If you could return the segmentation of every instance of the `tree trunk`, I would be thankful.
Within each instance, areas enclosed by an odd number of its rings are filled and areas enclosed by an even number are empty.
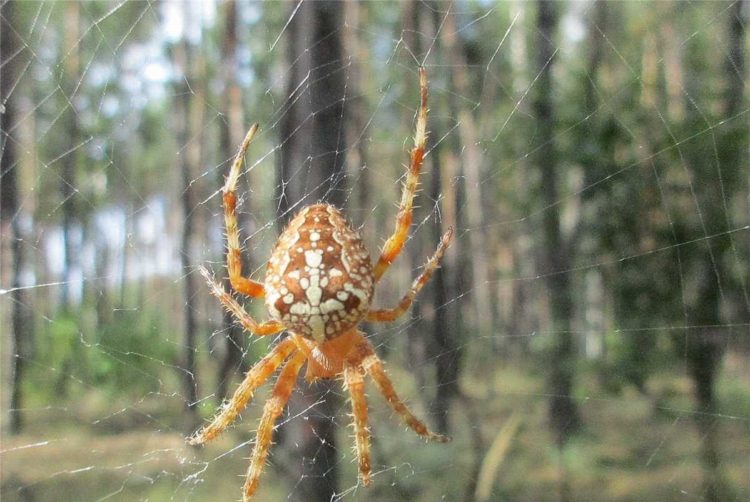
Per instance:
[[[406,357],[410,364],[418,388],[423,389],[427,387],[429,382],[428,374],[430,353],[428,333],[431,331],[432,313],[421,301],[404,314],[410,318],[412,327],[406,338]],[[423,32],[424,29],[431,29],[432,24],[427,4],[412,0],[408,0],[402,3],[401,22],[404,46],[420,61],[424,59],[424,46],[423,39],[429,39],[429,35]],[[389,274],[391,278],[407,277],[423,265],[425,257],[429,252],[423,244],[424,236],[420,234],[411,236],[403,251],[402,258],[396,261]],[[418,200],[413,209],[413,221],[422,221],[424,217],[424,206]],[[396,290],[386,292],[384,284],[380,291],[381,295],[401,295],[403,288],[408,287],[410,279],[406,279]],[[425,171],[429,171],[432,158],[428,157],[423,161],[421,181],[425,179]],[[399,201],[402,186],[397,182],[394,192],[394,199]],[[414,114],[402,115],[402,121],[409,120],[409,125],[413,124]],[[381,350],[381,357],[386,358],[388,348]],[[409,87],[413,87],[415,103],[416,99],[416,82]],[[399,166],[399,177],[403,172],[403,166]],[[430,142],[430,128],[428,127],[428,145]],[[408,134],[413,134],[411,127]],[[409,265],[404,267],[405,262]],[[416,329],[418,325],[421,329]]]
[[[284,225],[293,214],[306,205],[322,200],[340,207],[344,206],[346,194],[344,188],[346,139],[345,88],[345,74],[346,62],[343,58],[342,36],[343,30],[341,6],[334,2],[304,2],[292,19],[287,32],[289,37],[287,94],[290,106],[281,125],[281,160],[278,170],[279,222]],[[293,399],[292,408],[304,410],[307,420],[292,420],[286,433],[295,437],[290,443],[300,445],[297,457],[302,459],[294,473],[290,485],[295,487],[292,498],[309,502],[329,502],[337,491],[338,475],[334,418],[339,407],[336,397],[340,382],[322,381],[311,387],[300,379],[303,396]]]
[[[539,331],[540,316],[538,311],[527,306],[541,303],[539,281],[513,280],[512,303],[506,330],[511,336],[511,358],[529,354],[530,336],[519,336]],[[518,100],[518,113],[530,117],[533,113],[529,100],[520,98],[527,94],[531,81],[530,74],[536,74],[536,62],[532,60],[528,46],[530,41],[524,30],[512,29],[509,36],[510,77],[514,99]],[[513,267],[511,273],[518,277],[532,277],[537,273],[538,249],[535,243],[536,228],[532,219],[528,218],[518,228],[515,234],[512,253]],[[509,185],[515,193],[526,194],[517,210],[522,214],[528,212],[531,205],[530,195],[533,191],[533,160],[521,156],[516,161],[518,165]],[[523,0],[513,0],[511,10],[512,17],[518,26],[524,26],[527,18],[532,14]],[[528,138],[523,134],[514,134],[510,136],[514,151],[524,151],[527,147]]]
[[[601,104],[597,88],[600,84],[600,73],[605,53],[605,38],[608,27],[608,11],[611,6],[603,0],[595,0],[591,19],[588,23],[588,29],[586,74],[590,77],[585,80],[584,89],[584,110],[587,116],[587,136],[594,142],[605,142],[601,136],[602,123],[601,114],[597,113]],[[606,317],[604,310],[607,302],[609,291],[604,285],[604,278],[601,269],[593,269],[584,274],[583,287],[585,291],[584,304],[584,352],[587,358],[603,360],[606,352],[605,339],[606,327],[604,321]],[[609,164],[614,164],[615,160],[612,156],[599,153],[594,158],[586,159],[584,174],[584,186],[593,186],[606,170]],[[584,203],[592,209],[582,211],[586,214],[600,215],[608,208],[602,207],[601,200],[592,197]],[[632,337],[636,339],[642,332],[646,336],[653,338],[651,333],[646,330],[634,330]],[[608,372],[608,366],[602,364],[601,379],[607,378],[604,372]],[[604,145],[599,145],[597,152],[606,151],[610,153],[610,149],[604,150]],[[580,225],[592,225],[593,221],[583,220]],[[596,233],[586,228],[584,232]],[[644,81],[643,89],[647,87]],[[627,322],[628,318],[621,321]]]
[[[344,2],[345,28],[343,34],[344,46],[347,50],[346,57],[349,64],[348,75],[348,93],[347,112],[349,116],[349,122],[346,128],[346,142],[349,147],[347,158],[349,176],[357,183],[352,188],[352,195],[349,199],[349,214],[354,219],[353,224],[359,225],[373,207],[373,202],[367,139],[368,122],[367,99],[368,81],[363,77],[362,64],[370,60],[370,53],[368,45],[360,42],[360,29],[367,25],[366,15],[368,7],[366,3],[354,2]],[[363,239],[368,243],[376,242],[376,225],[365,225],[362,229]]]
[[[705,246],[694,258],[694,267],[701,276],[695,299],[688,308],[687,325],[695,328],[688,333],[686,351],[688,371],[693,380],[696,403],[695,421],[701,438],[702,451],[701,456],[704,472],[704,498],[709,501],[727,500],[733,498],[722,472],[718,440],[720,436],[716,417],[719,412],[716,394],[716,381],[719,375],[727,341],[724,329],[716,329],[723,324],[722,305],[733,287],[731,275],[727,266],[734,247],[732,241],[729,209],[743,182],[741,173],[746,165],[747,149],[741,146],[745,144],[748,128],[746,120],[730,120],[743,110],[745,69],[744,46],[745,23],[742,17],[742,2],[737,2],[729,9],[727,26],[729,45],[725,67],[727,85],[722,105],[722,113],[728,122],[723,131],[716,161],[712,162],[702,142],[688,145],[687,163],[694,180],[695,201],[698,206],[701,227],[695,229],[702,234],[716,236],[706,240]],[[687,96],[698,96],[701,83],[692,70],[703,63],[688,56]],[[686,118],[689,124],[703,123],[694,103],[685,102]]]
[[[478,127],[472,110],[467,107],[465,99],[455,99],[455,96],[471,96],[471,91],[468,71],[469,65],[458,35],[454,13],[449,13],[437,22],[444,22],[439,36],[449,62],[451,88],[454,101],[453,108],[457,114],[460,149],[459,157],[463,173],[464,188],[467,195],[465,199],[465,219],[469,228],[468,237],[471,250],[471,300],[476,310],[472,316],[476,319],[477,334],[480,338],[491,340],[495,350],[499,345],[499,339],[494,336],[495,320],[493,295],[490,286],[492,279],[492,274],[488,256],[490,245],[485,227],[488,216],[487,207],[483,207],[482,183],[482,157],[479,147]]]
[[[441,267],[436,270],[426,292],[429,296],[419,304],[422,310],[428,310],[432,334],[429,355],[435,366],[436,393],[431,405],[437,431],[447,435],[451,433],[450,406],[460,393],[459,385],[460,365],[463,352],[461,348],[461,324],[459,323],[456,303],[449,303],[451,291],[457,291],[456,249],[448,249]],[[451,209],[447,211],[442,210],[437,213],[439,217],[432,218],[430,237],[428,241],[432,247],[438,242],[450,225],[456,228],[455,213],[455,191],[450,186],[450,180],[443,175],[445,169],[442,160],[445,156],[443,151],[448,143],[436,143],[434,138],[442,138],[446,126],[434,114],[428,117],[428,130],[430,134],[428,149],[431,153],[427,160],[429,164],[429,184],[427,190],[431,201],[440,201],[441,208],[446,203]],[[425,21],[425,36],[434,39],[440,32],[444,20],[448,22],[437,3],[434,2],[421,10],[429,16]],[[447,48],[444,40],[440,39],[440,44],[435,45],[436,54],[440,57]],[[458,159],[456,152],[452,152],[452,159]],[[442,30],[452,29],[448,26],[443,26]],[[432,96],[434,109],[436,96]],[[458,243],[454,240],[452,247]]]
[[[562,448],[580,423],[578,408],[572,397],[575,361],[575,350],[571,324],[573,312],[571,281],[571,246],[563,240],[561,228],[558,182],[558,168],[554,141],[555,133],[555,122],[552,98],[552,73],[555,33],[558,16],[555,3],[547,0],[540,0],[537,4],[537,66],[539,73],[533,106],[538,127],[539,145],[535,155],[535,162],[540,174],[542,203],[545,208],[542,218],[543,244],[541,273],[545,277],[548,293],[551,321],[551,332],[554,340],[549,362],[548,387],[550,394],[549,418],[558,447]],[[560,494],[561,499],[569,498],[563,476]]]
[[[435,364],[436,380],[436,393],[431,407],[437,431],[442,434],[449,435],[451,431],[450,420],[450,405],[459,394],[460,361],[462,352],[459,341],[459,328],[454,304],[449,304],[449,275],[444,265],[434,272],[430,285],[431,301],[424,301],[419,304],[434,311],[431,316],[433,343],[430,352]],[[432,170],[429,188],[430,199],[438,201],[442,197],[443,182],[441,174],[442,169],[439,152],[433,148],[432,153]],[[440,241],[449,224],[443,219],[435,219],[430,226],[432,241],[436,243]],[[431,130],[437,134],[437,128],[433,126]]]
[[[238,63],[237,58],[237,4],[235,0],[230,0],[222,6],[224,13],[224,36],[221,46],[223,91],[221,95],[221,108],[225,119],[220,122],[220,151],[223,159],[232,159],[235,154],[247,127],[244,123],[241,90],[237,82]],[[243,357],[246,344],[246,335],[228,311],[222,308],[225,339],[225,351],[218,369],[216,398],[220,403],[227,397],[232,376],[238,373],[245,373],[248,369]],[[247,261],[247,254],[243,254],[243,270],[252,270]],[[220,181],[216,186],[223,186],[225,171],[221,171],[219,175]],[[231,290],[229,279],[225,277],[224,282],[225,291]],[[239,225],[243,229],[245,219],[238,215]],[[245,182],[243,176],[240,183]]]
[[[56,314],[63,316],[80,330],[80,311],[75,311],[80,305],[81,284],[79,280],[81,247],[81,207],[77,190],[80,152],[80,126],[76,108],[76,91],[80,81],[79,37],[80,13],[81,5],[77,2],[65,3],[63,14],[66,28],[63,34],[63,40],[59,55],[61,59],[62,73],[60,85],[64,102],[60,105],[64,111],[61,116],[63,142],[61,147],[64,152],[60,158],[61,167],[58,187],[62,218],[63,259],[62,279],[60,285],[59,310]],[[53,385],[55,392],[60,397],[67,395],[70,375],[76,365],[75,358],[75,347],[68,346],[59,362],[60,367]]]
[[[183,278],[184,302],[183,306],[184,336],[182,371],[184,393],[187,415],[185,427],[190,431],[194,430],[200,421],[197,414],[198,392],[198,378],[195,354],[198,324],[196,313],[196,303],[198,288],[198,275],[194,273],[195,260],[194,255],[196,224],[196,211],[199,201],[194,180],[200,157],[200,142],[194,136],[193,132],[201,129],[198,107],[202,108],[200,90],[194,82],[189,88],[187,82],[192,78],[196,63],[192,49],[188,42],[184,40],[173,49],[173,57],[183,77],[176,91],[175,116],[175,125],[179,155],[177,160],[182,182],[180,189],[180,201],[183,214],[183,224],[181,234],[180,255]]]
[[[78,149],[73,147],[80,142],[79,124],[75,106],[76,100],[74,94],[80,79],[78,45],[79,40],[80,6],[79,2],[70,2],[65,5],[65,27],[62,53],[63,78],[61,83],[67,107],[65,120],[66,148],[74,148],[61,157],[62,168],[59,187],[62,204],[62,225],[64,249],[63,274],[61,289],[61,308],[69,312],[73,309],[72,289],[76,283],[74,281],[76,270],[79,266],[80,240],[74,233],[79,224],[79,208],[77,192]]]
[[[0,288],[9,291],[10,299],[10,325],[7,332],[10,336],[8,346],[2,340],[8,359],[3,366],[8,369],[8,373],[10,392],[3,394],[10,397],[6,403],[8,414],[5,418],[9,434],[20,433],[23,426],[22,410],[24,402],[22,389],[25,366],[26,346],[32,336],[29,299],[22,287],[21,276],[26,265],[25,254],[22,248],[24,237],[23,220],[28,216],[20,205],[19,194],[19,164],[17,131],[18,101],[21,88],[18,84],[21,73],[29,59],[29,52],[22,47],[16,31],[19,25],[16,15],[16,3],[5,2],[0,5],[1,40],[0,46],[0,98],[5,109],[0,115],[0,214],[0,247],[2,258],[0,265]]]
[[[743,102],[745,94],[745,74],[746,70],[745,49],[746,19],[742,16],[746,14],[747,0],[738,0],[733,4],[728,13],[728,19],[729,47],[725,65],[727,84],[724,101],[724,114],[727,118],[731,118],[738,114],[743,108]]]

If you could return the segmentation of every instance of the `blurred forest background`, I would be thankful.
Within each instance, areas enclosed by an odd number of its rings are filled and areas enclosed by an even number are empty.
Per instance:
[[[283,419],[256,500],[478,501],[501,500],[750,500],[750,202],[747,1],[673,2],[430,1],[261,3],[164,1],[2,2],[1,127],[2,252],[0,289],[3,419],[0,454],[2,501],[101,500],[237,500],[265,389],[231,430],[206,448],[190,449],[183,440],[206,420],[273,341],[248,336],[223,313],[196,271],[201,264],[223,277],[223,226],[218,189],[249,123],[259,121],[262,131],[250,149],[241,188],[241,222],[248,269],[259,279],[282,224],[303,205],[323,198],[344,208],[374,254],[391,231],[418,104],[418,67],[426,67],[430,83],[429,146],[412,237],[378,292],[376,305],[391,305],[403,294],[449,224],[458,230],[443,265],[408,316],[392,324],[365,326],[402,395],[431,426],[454,436],[449,445],[425,444],[397,421],[374,390],[369,392],[374,454],[374,487],[357,487],[347,398],[339,382],[300,387]],[[260,302],[247,302],[258,319],[267,317]]]

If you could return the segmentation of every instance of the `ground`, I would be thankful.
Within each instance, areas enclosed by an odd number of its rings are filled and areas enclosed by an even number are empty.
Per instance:
[[[237,500],[250,449],[249,441],[261,406],[252,404],[243,421],[217,441],[197,450],[186,445],[175,424],[180,422],[179,398],[158,395],[114,407],[108,399],[87,397],[79,403],[29,412],[28,432],[16,437],[2,436],[2,498],[4,502],[28,501]],[[340,426],[342,500],[393,501],[465,500],[472,476],[477,472],[493,439],[514,412],[519,420],[508,451],[493,471],[491,500],[557,500],[561,462],[545,426],[547,400],[542,378],[533,371],[505,366],[489,378],[461,382],[468,399],[453,409],[454,441],[448,445],[425,444],[399,424],[370,388],[375,453],[373,488],[358,488],[345,402],[336,421]],[[585,428],[564,451],[569,490],[575,500],[673,500],[700,499],[702,472],[699,460],[701,442],[692,419],[689,380],[673,376],[659,374],[649,382],[647,395],[626,389],[618,395],[605,394],[593,378],[582,381],[580,399]],[[723,414],[716,419],[725,476],[738,500],[750,500],[750,418],[747,414],[750,401],[750,377],[732,369],[733,361],[729,355],[719,388]],[[294,457],[294,448],[272,450],[271,463],[256,499],[283,500],[294,487],[284,483],[280,465]],[[393,364],[392,375],[420,413],[424,411],[409,373]],[[479,424],[473,423],[467,405],[479,418]],[[482,449],[474,446],[481,435]]]

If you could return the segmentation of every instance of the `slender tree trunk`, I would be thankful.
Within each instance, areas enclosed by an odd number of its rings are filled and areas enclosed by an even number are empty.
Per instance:
[[[550,422],[558,447],[562,448],[580,423],[578,408],[572,397],[575,361],[575,350],[571,324],[573,312],[571,281],[571,245],[564,241],[561,230],[558,180],[559,172],[554,142],[555,120],[552,99],[552,74],[555,33],[558,17],[555,3],[547,0],[539,0],[537,4],[537,67],[540,71],[533,106],[538,127],[539,145],[535,157],[535,163],[540,173],[542,202],[546,208],[542,217],[543,244],[542,261],[542,273],[546,278],[552,326],[550,331],[554,340],[549,362],[548,386],[551,397],[549,411]],[[559,497],[564,500],[568,498],[567,488],[563,474]]]
[[[369,48],[366,43],[360,43],[359,29],[367,24],[366,14],[369,7],[366,3],[354,2],[344,2],[345,28],[343,33],[348,69],[347,74],[348,100],[347,105],[350,123],[346,126],[348,151],[347,160],[348,165],[347,170],[351,179],[356,180],[356,185],[352,187],[353,196],[349,200],[349,213],[355,225],[361,222],[372,208],[373,202],[367,137],[368,119],[366,93],[369,84],[362,74],[362,64],[370,59]],[[376,241],[375,225],[365,225],[362,229],[364,240],[369,243]]]
[[[540,303],[539,290],[535,281],[520,280],[513,282],[513,305],[510,310],[510,317],[507,323],[508,329],[514,349],[511,357],[528,353],[530,336],[517,336],[538,331],[540,316],[536,309],[531,309],[527,306]],[[509,35],[510,65],[512,70],[509,76],[511,80],[514,99],[519,99],[528,92],[530,84],[530,74],[535,74],[536,62],[531,60],[528,37],[524,30],[513,28]],[[536,233],[532,219],[528,218],[519,226],[513,242],[513,275],[519,277],[533,277],[536,272],[536,264],[538,253],[533,237]],[[509,185],[519,194],[532,194],[533,177],[531,160],[523,157],[516,160],[519,164]],[[532,14],[523,0],[513,0],[511,12],[517,26],[525,26],[526,18]],[[527,138],[522,134],[510,135],[514,150],[523,151],[527,146]],[[519,104],[518,114],[532,116],[530,101],[523,99]],[[516,210],[523,214],[528,213],[531,201],[528,195]]]
[[[341,6],[334,1],[304,2],[292,20],[287,31],[289,38],[287,95],[290,101],[290,107],[281,125],[282,145],[277,184],[279,188],[279,222],[284,223],[297,211],[306,205],[322,200],[343,208],[346,195],[344,188],[346,140],[345,77],[346,65],[342,43],[343,24]],[[338,483],[338,471],[334,416],[340,407],[336,398],[339,382],[327,381],[320,382],[311,387],[300,379],[304,395],[293,399],[292,407],[304,409],[307,419],[291,421],[288,434],[294,437],[293,443],[299,445],[298,458],[302,458],[291,484],[294,488],[293,499],[309,502],[328,502],[334,497]]]
[[[28,51],[24,50],[17,36],[18,21],[16,15],[16,3],[4,1],[0,6],[0,69],[0,100],[5,109],[0,115],[0,224],[2,264],[0,263],[0,288],[10,291],[10,324],[5,332],[11,336],[8,344],[3,340],[2,345],[8,348],[3,365],[10,373],[3,372],[3,377],[9,377],[10,392],[2,393],[10,398],[5,404],[9,415],[2,418],[7,424],[7,430],[12,434],[19,433],[23,426],[23,382],[26,352],[25,343],[31,340],[31,320],[29,316],[29,299],[22,287],[21,276],[26,265],[25,254],[22,248],[24,238],[23,219],[28,216],[20,206],[19,195],[19,143],[17,121],[18,101],[20,93],[19,79],[23,68],[29,59]]]
[[[72,291],[76,269],[79,267],[80,242],[73,233],[79,225],[79,214],[77,190],[78,149],[74,149],[61,158],[62,168],[59,187],[62,204],[62,226],[64,247],[63,278],[61,289],[61,307],[67,311],[72,311]],[[74,93],[80,78],[78,49],[80,14],[81,5],[77,2],[70,2],[65,5],[65,22],[64,41],[62,50],[63,62],[63,73],[62,86],[67,107],[65,121],[66,147],[71,148],[78,144],[80,140],[79,125],[75,107],[75,98]]]
[[[129,268],[131,261],[132,246],[127,241],[127,236],[119,255],[120,262],[119,271],[119,282],[118,280],[119,291],[118,308],[126,308],[128,291],[128,278]],[[132,203],[126,203],[124,208],[122,225],[125,236],[133,235],[134,229],[134,209]]]
[[[280,201],[280,215],[285,222],[302,207],[323,200],[343,208],[347,195],[344,188],[346,132],[344,126],[345,73],[346,65],[341,41],[342,17],[338,3],[326,1],[302,4],[289,25],[289,79],[287,83],[287,95],[291,105],[281,125],[281,133],[284,144],[281,150],[280,181],[284,184],[277,188]]]
[[[459,333],[456,313],[453,305],[449,305],[448,281],[450,276],[444,265],[433,273],[431,287],[431,301],[424,301],[419,304],[434,311],[430,317],[432,322],[432,334],[431,355],[435,363],[436,379],[436,393],[431,407],[438,433],[449,435],[451,431],[450,420],[450,405],[459,394],[459,380],[461,355],[462,351],[458,342]],[[441,173],[442,169],[439,152],[433,148],[432,155],[432,170],[428,192],[432,200],[440,200],[442,196],[443,181]],[[437,243],[448,228],[448,222],[437,219],[430,224],[432,241]],[[437,128],[433,126],[433,132],[437,132]]]
[[[80,155],[80,148],[76,147],[80,142],[80,126],[76,108],[76,90],[80,81],[79,39],[80,23],[80,4],[76,2],[65,3],[63,13],[66,27],[60,52],[62,71],[60,85],[64,102],[60,106],[65,110],[60,119],[65,140],[62,148],[68,150],[60,159],[61,166],[58,186],[62,217],[63,264],[58,313],[76,323],[76,329],[80,329],[78,321],[80,317],[75,310],[80,299],[80,283],[77,278],[80,271],[81,231],[81,207],[78,194],[78,175]],[[75,365],[75,347],[66,347],[53,387],[59,396],[64,397],[67,393],[70,380],[69,376]]]
[[[424,327],[419,330],[412,328],[406,340],[407,358],[411,365],[418,389],[422,389],[428,387],[429,354],[430,354],[428,333],[431,329],[432,313],[419,301],[406,315],[415,321],[414,325]],[[415,0],[408,0],[402,3],[401,17],[402,33],[405,47],[420,61],[424,58],[424,40],[430,36],[422,30],[431,28],[430,13],[426,3],[421,3]],[[405,248],[401,259],[396,262],[395,267],[401,267],[389,272],[390,278],[409,277],[411,273],[423,265],[425,255],[424,236],[420,234],[412,237]],[[414,208],[414,221],[423,221],[425,207],[417,201]],[[425,179],[425,171],[429,171],[432,160],[429,156],[424,161],[422,179]],[[398,200],[402,187],[398,182],[394,187],[394,199]],[[408,279],[403,282],[400,288],[388,293],[400,295],[403,288],[407,287]],[[416,85],[415,81],[413,97],[416,103]],[[407,119],[414,120],[413,114]],[[409,129],[409,134],[413,134],[413,129]],[[404,263],[408,263],[408,267],[403,267]],[[380,355],[385,358],[385,352]],[[421,319],[417,325],[417,319]]]
[[[196,313],[196,301],[198,289],[198,275],[194,273],[194,244],[196,229],[196,211],[199,201],[194,181],[197,164],[200,159],[200,145],[198,140],[193,137],[194,126],[200,126],[196,117],[195,107],[199,106],[200,96],[193,97],[193,93],[199,93],[198,86],[193,84],[189,89],[187,82],[192,77],[196,63],[192,49],[187,41],[183,41],[173,49],[173,57],[184,77],[177,89],[175,107],[175,125],[179,155],[177,161],[181,176],[180,199],[183,215],[183,224],[181,234],[180,254],[183,277],[183,291],[184,295],[183,314],[185,335],[183,350],[182,373],[187,415],[185,427],[190,431],[194,430],[198,423],[197,409],[198,397],[198,378],[196,360],[196,344],[198,324]]]
[[[591,141],[600,141],[601,120],[598,113],[600,102],[597,92],[600,70],[604,58],[605,40],[601,33],[606,33],[608,28],[608,10],[610,6],[603,0],[596,0],[593,8],[592,19],[589,23],[588,45],[586,72],[589,77],[585,80],[584,109],[588,117],[587,124]],[[605,356],[605,327],[602,321],[606,318],[604,310],[608,296],[608,289],[603,287],[604,278],[601,269],[587,271],[583,280],[586,293],[584,303],[585,313],[583,317],[585,321],[584,345],[586,357],[600,359]],[[585,178],[584,186],[592,186],[606,170],[606,164],[614,164],[614,159],[608,155],[598,155],[593,159],[587,159],[587,167],[584,173]],[[593,208],[583,213],[598,215],[607,208],[601,208],[601,201],[596,199],[583,202]],[[653,335],[645,330],[634,330],[633,338],[642,333],[649,337]],[[581,225],[593,223],[584,220]],[[601,377],[605,378],[602,370]],[[601,149],[607,145],[600,145]]]
[[[724,115],[728,118],[733,117],[742,110],[745,93],[746,59],[745,50],[745,41],[747,20],[744,16],[750,15],[747,12],[748,0],[737,0],[732,6],[728,13],[729,48],[725,64],[725,70],[727,81],[724,102]]]
[[[702,278],[699,282],[696,298],[688,308],[688,326],[697,327],[688,334],[686,351],[688,370],[693,380],[696,403],[696,424],[702,440],[701,458],[704,470],[704,498],[709,501],[719,501],[733,498],[720,466],[721,462],[718,440],[716,381],[719,375],[727,341],[724,329],[716,329],[723,324],[722,305],[733,286],[727,265],[734,247],[731,234],[725,232],[732,227],[728,210],[734,197],[743,183],[741,172],[746,165],[747,149],[739,146],[746,143],[748,127],[747,121],[729,121],[724,131],[716,162],[707,157],[702,143],[691,144],[686,158],[693,177],[697,203],[701,216],[701,233],[717,236],[706,241],[704,249],[696,256],[695,266]],[[744,47],[745,22],[742,16],[742,2],[737,2],[728,12],[729,47],[725,67],[727,84],[722,107],[723,118],[730,119],[744,109],[745,62]],[[691,70],[687,77],[688,95],[697,96],[700,83]],[[685,103],[686,117],[689,123],[702,123],[693,103]],[[686,61],[690,68],[703,64],[689,57]]]
[[[436,393],[431,405],[437,431],[446,435],[451,432],[450,413],[451,403],[460,395],[459,382],[462,353],[460,339],[461,332],[455,303],[449,303],[450,291],[455,291],[456,270],[452,267],[456,265],[456,250],[449,250],[441,267],[435,271],[425,299],[419,303],[421,309],[430,312],[425,316],[431,320],[431,339],[429,355],[435,364],[436,386]],[[442,137],[446,126],[434,114],[429,116],[428,130],[430,134],[428,149],[431,153],[428,158],[429,185],[426,191],[431,201],[440,201],[441,208],[447,196],[451,211],[438,211],[439,218],[432,218],[430,237],[428,241],[431,246],[435,246],[449,226],[456,226],[454,200],[455,194],[448,180],[444,178],[443,151],[448,143],[437,144],[435,139]],[[445,17],[437,2],[432,2],[427,9],[420,9],[429,16],[424,21],[426,37],[433,39],[438,35]],[[435,46],[436,55],[439,59],[447,48],[441,38],[440,43]],[[434,109],[437,96],[433,95],[432,100]],[[443,25],[443,30],[451,28]]]
[[[221,47],[223,88],[221,106],[225,120],[220,122],[220,149],[222,158],[231,159],[235,154],[247,127],[244,123],[241,90],[237,82],[238,63],[237,58],[237,4],[235,0],[231,0],[223,4],[224,20],[223,38]],[[225,350],[218,369],[216,398],[220,402],[227,398],[232,376],[239,371],[243,373],[248,369],[244,363],[243,356],[246,344],[246,335],[229,312],[222,308],[225,339]],[[251,270],[247,261],[247,255],[243,255],[243,270]],[[225,291],[231,290],[228,278],[224,278]],[[218,186],[222,186],[225,172],[221,171]],[[244,227],[245,218],[239,217],[240,228]]]
[[[478,144],[478,129],[474,115],[463,99],[456,99],[453,107],[457,113],[460,148],[460,164],[463,168],[466,197],[465,202],[465,218],[469,229],[468,233],[469,245],[472,251],[470,259],[472,288],[471,299],[476,311],[472,316],[476,319],[476,325],[479,337],[493,340],[493,348],[498,348],[498,340],[493,335],[495,326],[493,304],[493,295],[490,286],[492,275],[489,259],[489,241],[484,227],[488,216],[487,207],[483,207],[482,183],[482,157]],[[439,21],[443,23],[439,36],[449,62],[452,96],[471,96],[467,59],[458,35],[454,12],[443,16]]]
[[[112,304],[111,293],[109,285],[109,274],[112,256],[111,248],[105,235],[101,233],[97,233],[93,238],[97,256],[95,263],[96,291],[93,298],[96,315],[95,316],[97,326],[102,326],[108,324],[112,319]]]

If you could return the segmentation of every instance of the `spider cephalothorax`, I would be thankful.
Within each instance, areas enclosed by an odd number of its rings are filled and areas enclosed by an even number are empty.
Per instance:
[[[369,485],[371,472],[367,410],[363,379],[368,375],[391,407],[411,429],[427,440],[443,442],[450,438],[432,432],[416,418],[398,396],[371,344],[357,326],[362,321],[385,322],[394,320],[407,311],[416,295],[430,278],[452,238],[452,229],[448,229],[423,271],[393,309],[371,309],[374,287],[401,251],[407,238],[412,220],[412,202],[416,191],[426,143],[427,85],[425,71],[420,69],[420,105],[417,117],[416,134],[394,232],[386,242],[377,262],[373,265],[360,236],[347,222],[340,210],[328,204],[316,204],[305,207],[294,217],[280,236],[269,259],[265,281],[261,283],[243,276],[236,213],[236,188],[244,155],[257,130],[257,124],[251,127],[232,165],[223,190],[224,215],[227,234],[227,261],[230,283],[235,291],[254,298],[264,298],[271,320],[259,324],[247,312],[205,269],[201,270],[213,293],[247,330],[256,335],[272,335],[287,330],[289,335],[280,340],[269,353],[251,368],[234,394],[212,421],[188,440],[192,444],[201,444],[214,438],[230,425],[253,396],[254,391],[282,366],[271,397],[265,404],[243,491],[243,500],[248,501],[256,489],[271,442],[274,422],[281,414],[294,388],[299,371],[306,363],[308,380],[341,377],[351,397],[359,475],[363,485]]]

